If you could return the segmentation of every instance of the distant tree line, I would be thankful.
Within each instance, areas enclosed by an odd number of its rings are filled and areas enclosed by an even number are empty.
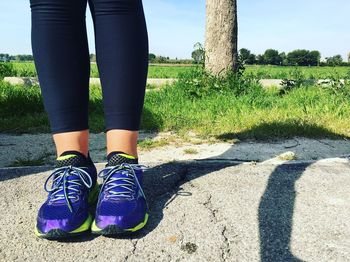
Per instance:
[[[249,49],[243,48],[239,50],[239,57],[242,63],[250,65],[271,65],[294,66],[350,66],[350,52],[348,55],[348,62],[343,61],[342,56],[338,54],[330,57],[326,57],[325,61],[321,61],[321,53],[315,50],[309,51],[311,50],[300,49],[292,51],[288,53],[282,52],[281,53],[277,50],[273,49],[268,49],[262,54],[254,55]],[[149,62],[152,63],[186,64],[197,64],[204,63],[205,55],[205,51],[203,47],[199,42],[194,45],[194,50],[191,55],[192,59],[177,59],[179,58],[171,59],[171,58],[151,53],[149,55]],[[34,60],[32,55],[21,54],[15,55],[10,55],[6,53],[0,53],[0,62],[21,61],[32,61]],[[90,62],[96,62],[96,54],[90,54]]]
[[[1,53],[0,54],[0,62],[4,62],[17,61],[32,61],[34,60],[32,55],[18,54],[20,55],[12,55]]]
[[[162,56],[158,56],[152,53],[149,53],[148,59],[150,63],[160,63],[179,64],[190,64],[194,62],[190,59],[180,59],[174,58],[176,59],[171,59],[168,57]],[[90,54],[90,61],[92,62],[96,62],[96,55],[94,54]]]
[[[190,64],[194,62],[190,59],[177,59],[179,58],[171,59],[171,58],[159,55],[156,55],[152,53],[149,53],[148,57],[149,63],[160,63],[179,64]],[[92,62],[96,62],[96,55],[94,54],[90,54],[90,61]]]
[[[300,49],[292,51],[288,53],[282,52],[281,53],[277,50],[273,49],[268,49],[262,54],[256,55],[252,53],[249,49],[243,48],[239,50],[239,57],[241,61],[245,64],[249,64],[251,65],[255,64],[260,65],[270,65],[293,66],[348,66],[350,62],[350,55],[348,62],[344,62],[341,55],[337,55],[330,57],[326,57],[325,61],[321,61],[321,53],[315,50],[309,51],[311,50]]]
[[[156,55],[152,53],[150,53],[149,56],[149,62],[152,63],[161,63],[178,64],[189,64],[193,63],[193,60],[191,59],[177,59],[179,58],[171,59],[171,58],[159,55]]]

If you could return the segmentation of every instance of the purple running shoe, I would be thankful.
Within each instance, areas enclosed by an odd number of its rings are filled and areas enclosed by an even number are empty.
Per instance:
[[[35,234],[39,237],[49,239],[61,239],[68,238],[79,235],[89,231],[93,219],[89,211],[89,206],[96,202],[99,190],[97,182],[97,171],[89,155],[87,159],[81,152],[74,151],[66,151],[59,156],[56,161],[55,169],[47,179],[44,186],[45,190],[49,193],[47,199],[40,208],[37,217],[37,223],[35,229]],[[52,179],[51,188],[48,188],[48,181]]]
[[[148,218],[148,208],[145,195],[142,189],[142,180],[143,170],[147,169],[147,166],[138,164],[138,159],[123,152],[118,151],[108,154],[108,162],[105,168],[100,171],[98,176],[103,178],[103,182],[97,203],[95,219],[91,228],[92,233],[107,236],[117,236],[123,234],[131,233],[140,230],[146,225]]]

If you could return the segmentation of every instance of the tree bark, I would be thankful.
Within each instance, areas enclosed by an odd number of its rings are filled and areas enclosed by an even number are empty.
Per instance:
[[[238,64],[238,56],[237,45],[238,33],[237,10],[237,0],[206,0],[206,18],[205,63],[205,69],[213,74],[217,75],[221,73],[225,73],[227,70],[236,71]]]

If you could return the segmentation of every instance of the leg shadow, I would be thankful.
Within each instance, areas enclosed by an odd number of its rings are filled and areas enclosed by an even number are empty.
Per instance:
[[[259,226],[260,244],[260,253],[261,261],[265,262],[270,261],[302,261],[302,260],[294,256],[290,249],[294,208],[296,196],[295,185],[296,181],[300,178],[305,170],[310,164],[306,163],[299,164],[286,163],[277,167],[270,176],[268,182],[266,189],[260,201],[258,213]]]

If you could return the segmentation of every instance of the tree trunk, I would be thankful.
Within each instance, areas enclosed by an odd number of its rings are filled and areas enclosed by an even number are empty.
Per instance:
[[[221,73],[225,73],[227,70],[236,71],[237,69],[237,59],[238,61],[237,44],[238,27],[237,18],[237,0],[206,0],[206,19],[205,62],[205,69],[213,74],[217,75]]]

